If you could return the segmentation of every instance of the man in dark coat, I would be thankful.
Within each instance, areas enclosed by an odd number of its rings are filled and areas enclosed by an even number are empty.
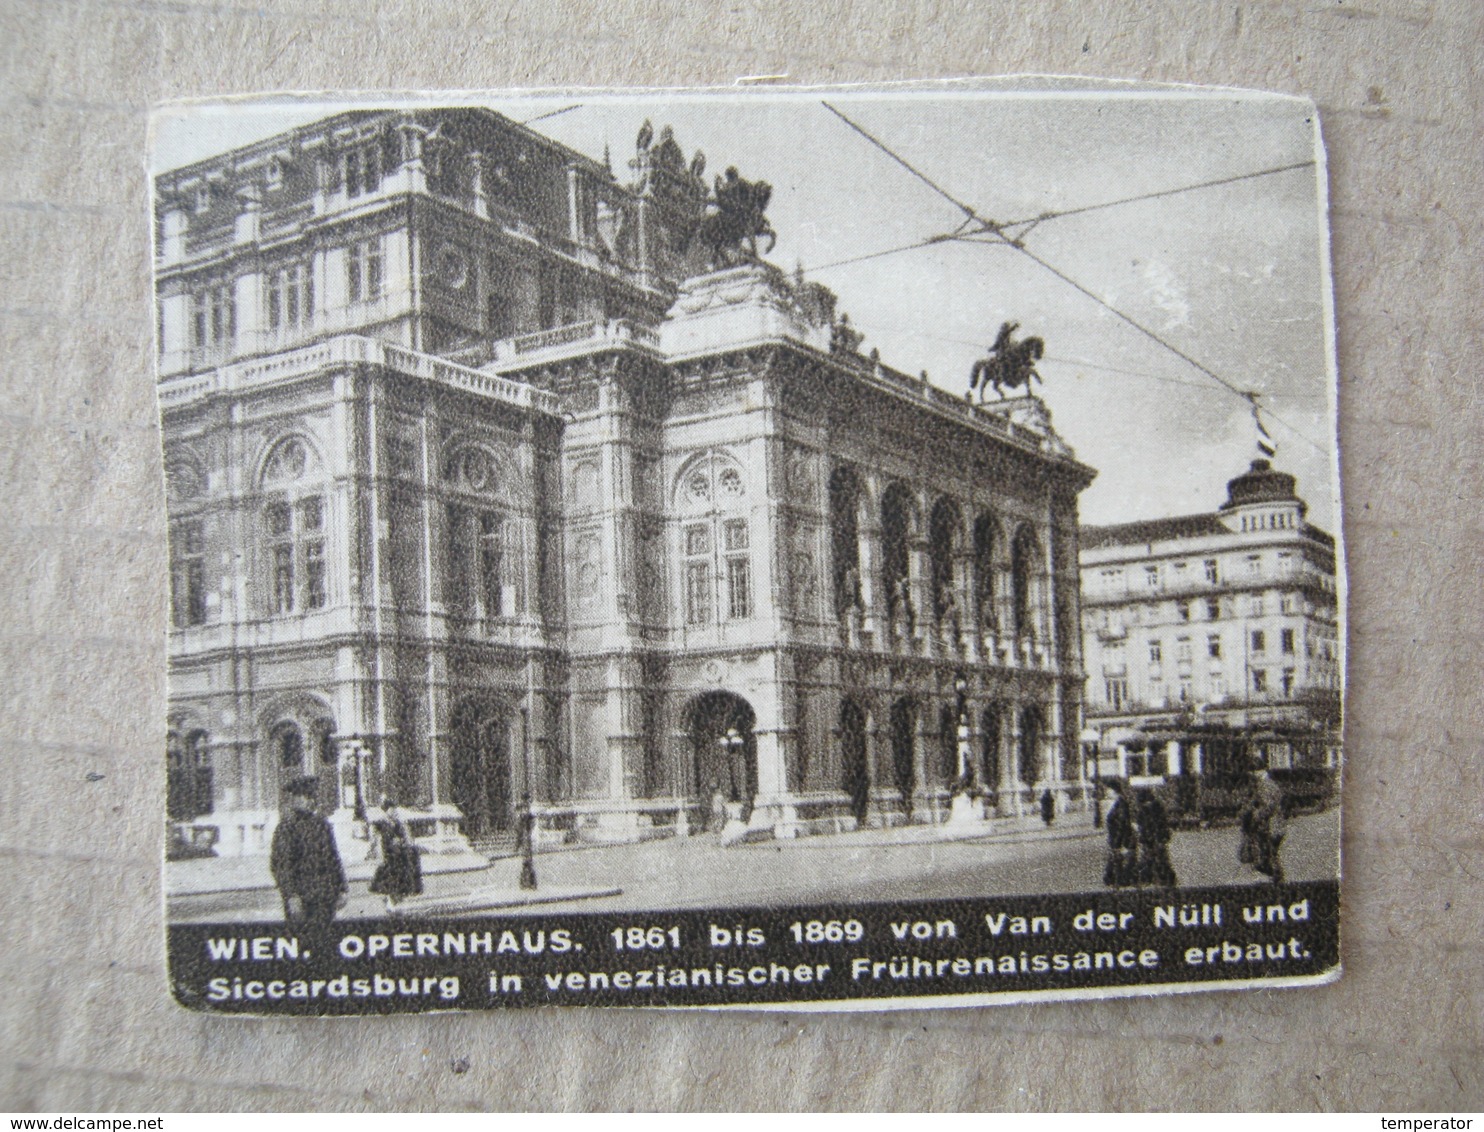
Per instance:
[[[1104,878],[1107,887],[1131,887],[1137,883],[1137,832],[1128,783],[1119,777],[1108,781],[1115,795],[1115,800],[1106,817],[1108,852]]]
[[[311,929],[323,929],[330,924],[337,910],[344,905],[348,891],[347,880],[329,822],[315,811],[317,780],[312,775],[292,779],[284,789],[291,810],[281,818],[273,837],[270,856],[270,869],[281,894],[287,922]]]
[[[1248,852],[1257,871],[1266,875],[1275,883],[1283,883],[1285,876],[1280,856],[1281,845],[1286,833],[1286,816],[1283,791],[1271,777],[1265,763],[1259,762],[1255,767],[1252,799],[1243,821],[1244,830],[1249,840]]]
[[[1150,788],[1137,793],[1138,810],[1137,817],[1139,852],[1138,872],[1140,884],[1174,888],[1177,882],[1170,858],[1171,831],[1166,808],[1157,794]]]

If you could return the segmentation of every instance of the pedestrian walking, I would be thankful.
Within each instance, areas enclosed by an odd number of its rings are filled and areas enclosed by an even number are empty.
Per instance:
[[[1106,817],[1108,848],[1104,877],[1104,886],[1117,888],[1134,886],[1137,882],[1137,829],[1127,781],[1119,777],[1107,781],[1114,794],[1114,801]]]
[[[1283,791],[1272,778],[1265,762],[1259,761],[1255,765],[1251,800],[1242,816],[1243,843],[1240,855],[1243,862],[1252,864],[1256,871],[1267,876],[1274,883],[1283,883],[1285,878],[1280,852],[1286,832],[1286,817]]]
[[[381,801],[382,816],[372,824],[378,836],[382,860],[371,880],[370,891],[384,897],[389,911],[409,896],[422,894],[423,882],[420,849],[413,843],[409,829],[399,807],[389,798],[384,797]]]
[[[1172,833],[1166,807],[1153,789],[1144,789],[1137,794],[1138,884],[1162,887],[1175,887],[1177,883],[1169,852]]]
[[[273,836],[270,852],[270,870],[282,897],[286,921],[313,930],[328,927],[338,909],[344,906],[348,892],[347,880],[329,822],[316,811],[317,779],[313,776],[302,776],[291,780],[284,789],[290,812],[282,816]]]
[[[1052,825],[1055,815],[1055,801],[1051,792],[1048,788],[1042,794],[1039,801],[1041,815],[1043,822],[1048,828]]]

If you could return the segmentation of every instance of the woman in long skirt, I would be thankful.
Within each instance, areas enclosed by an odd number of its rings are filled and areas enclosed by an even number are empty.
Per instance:
[[[373,824],[379,837],[383,860],[371,880],[370,892],[384,896],[389,911],[408,896],[420,894],[423,890],[422,873],[419,848],[413,844],[410,834],[397,806],[387,797],[380,803],[384,815]]]

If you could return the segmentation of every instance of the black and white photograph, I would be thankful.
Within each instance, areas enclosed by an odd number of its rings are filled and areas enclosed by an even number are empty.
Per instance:
[[[1338,978],[1344,601],[1325,162],[1319,115],[1307,99],[1236,90],[1041,81],[922,87],[282,96],[165,105],[153,114],[151,155],[157,370],[170,567],[164,885],[173,996],[188,1008],[233,1013],[344,1014],[566,1005],[861,1009],[1318,984]]]

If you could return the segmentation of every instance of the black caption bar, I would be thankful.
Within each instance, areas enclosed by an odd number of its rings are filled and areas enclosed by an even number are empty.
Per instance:
[[[706,1006],[999,994],[1318,976],[1338,967],[1339,906],[1337,881],[1277,885],[838,905],[659,912],[346,920],[314,935],[282,925],[178,925],[169,927],[170,966],[175,996],[185,1006],[220,1012],[262,1014],[362,1014],[543,1005]]]

